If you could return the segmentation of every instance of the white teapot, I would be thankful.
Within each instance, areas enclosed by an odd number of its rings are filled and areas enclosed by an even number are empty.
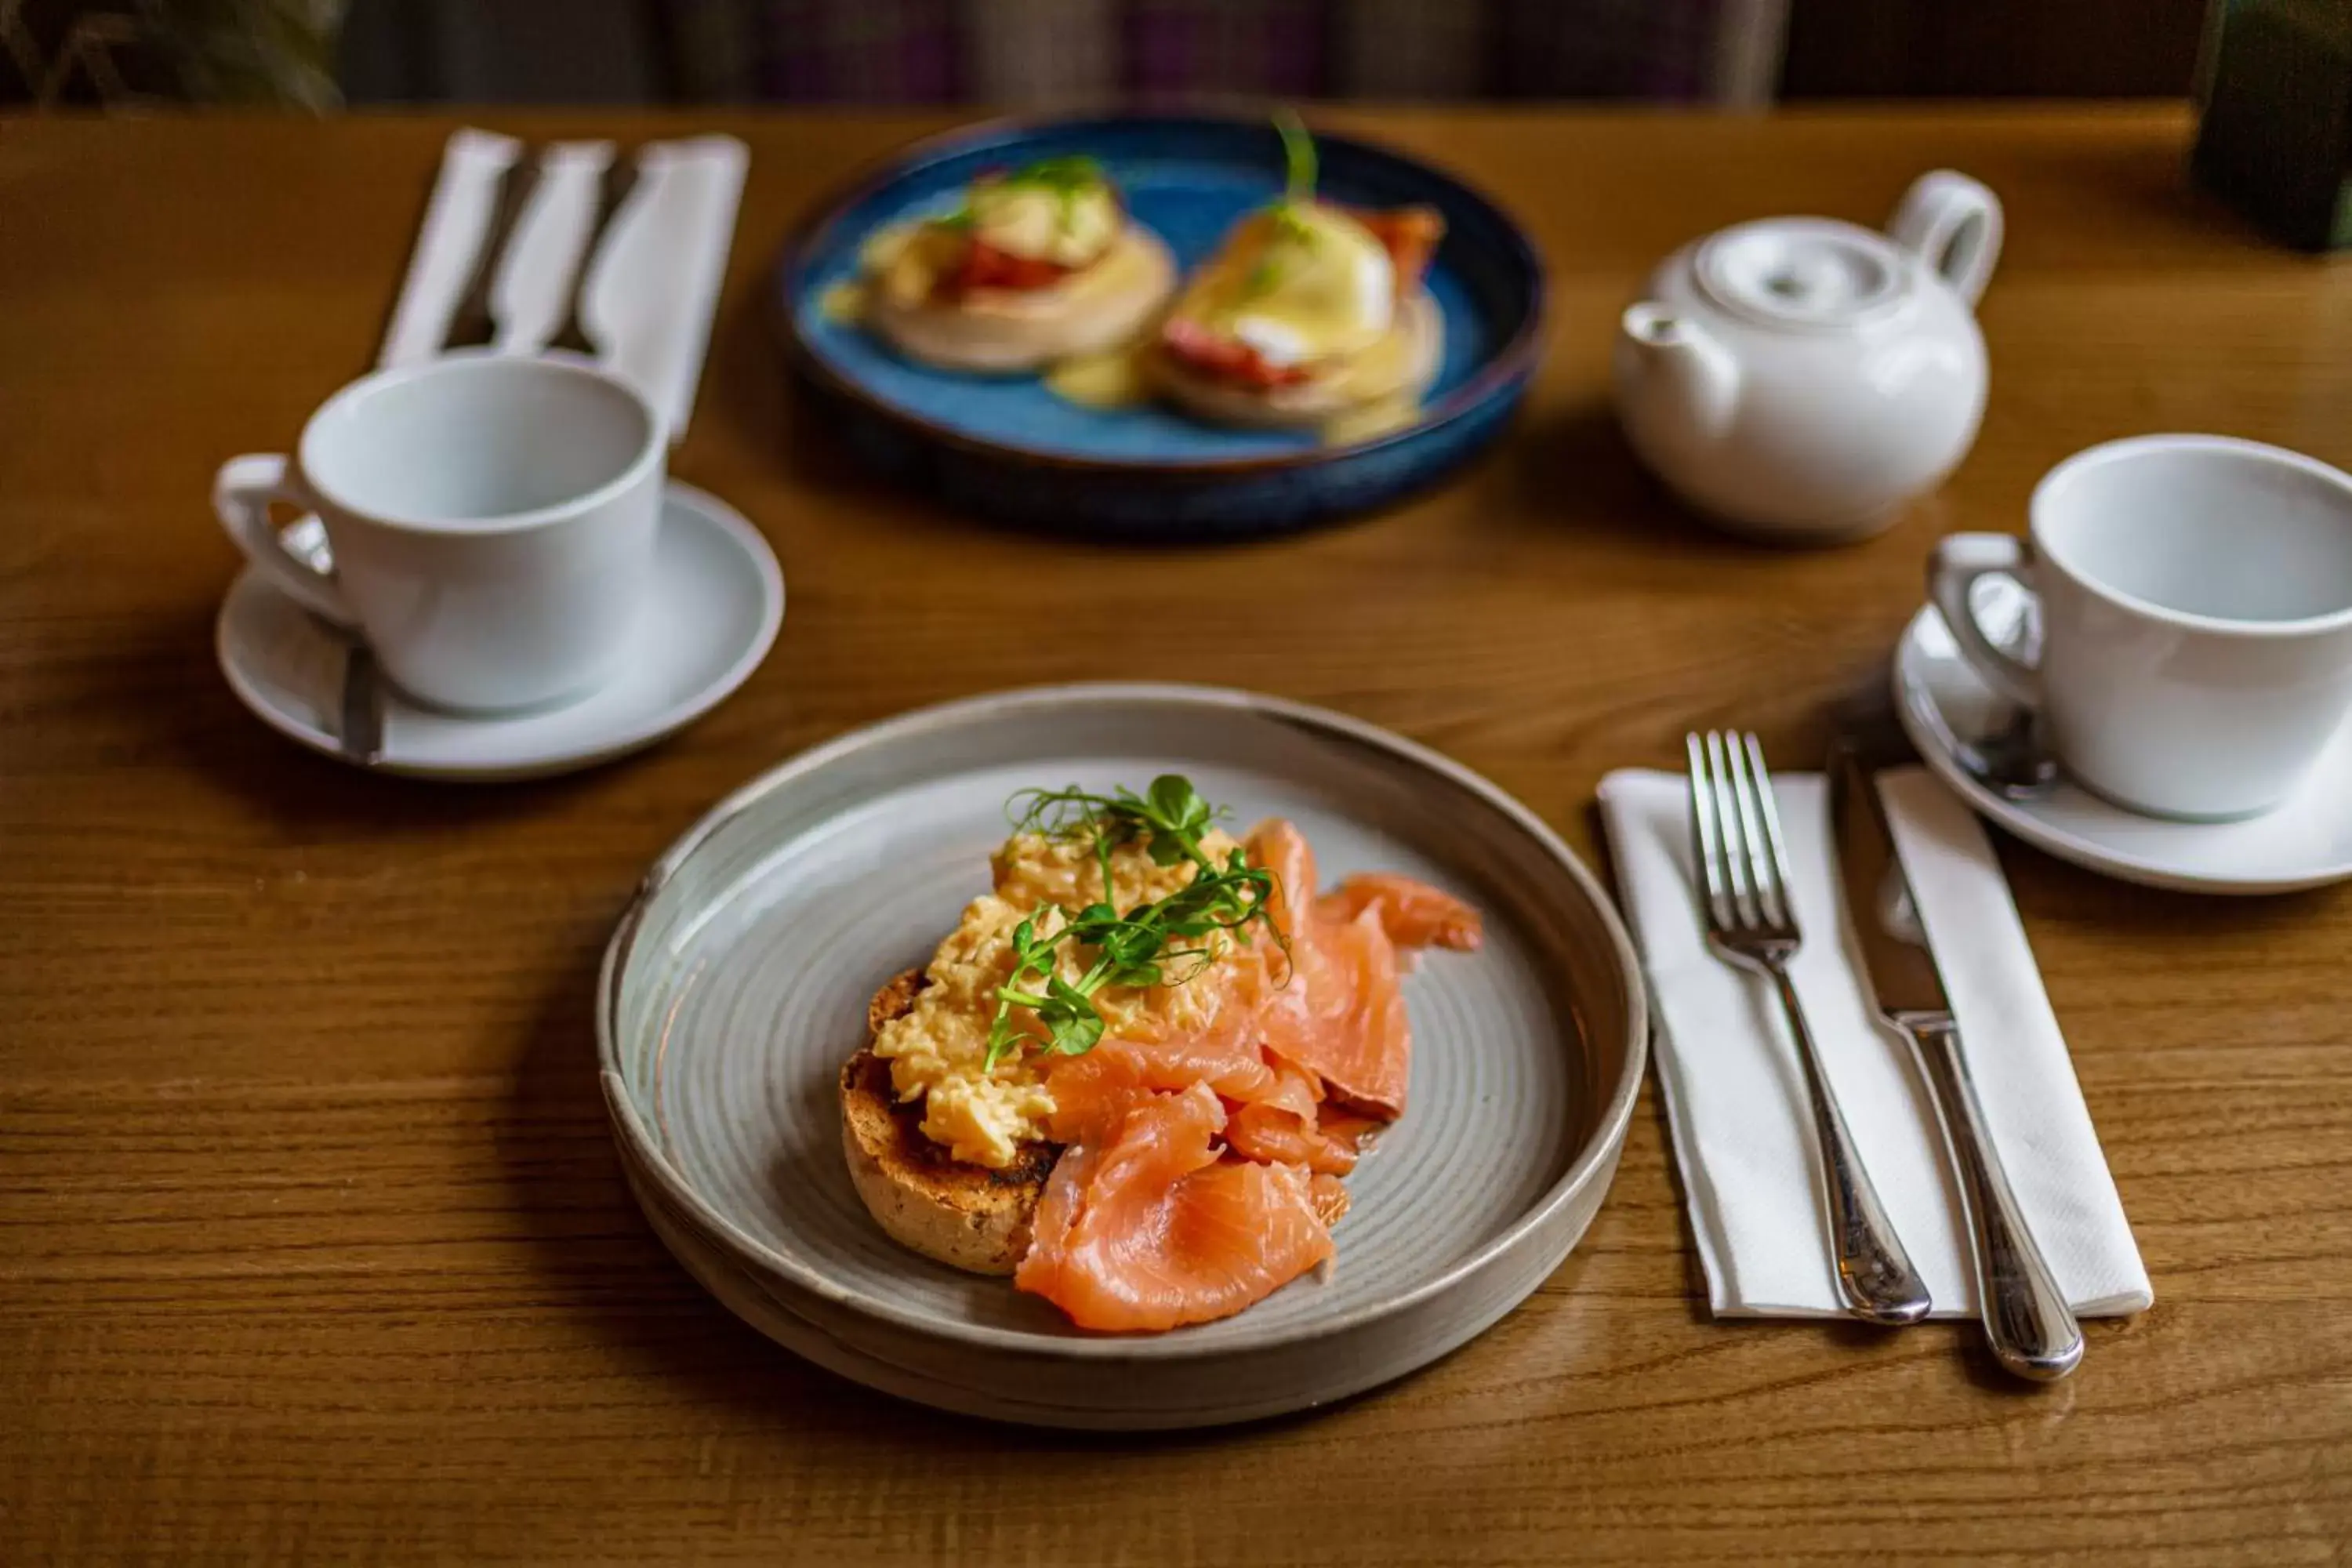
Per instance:
[[[1671,489],[1697,509],[1746,533],[1800,543],[1857,539],[1890,524],[1904,502],[1935,487],[1966,456],[1979,427],[1987,389],[1986,350],[1971,309],[1994,271],[2002,236],[2001,205],[1987,186],[1953,171],[1936,171],[1912,184],[1885,235],[1845,222],[1812,217],[1774,217],[1727,227],[1673,254],[1653,273],[1643,300],[1623,312],[1612,365],[1620,420],[1635,452]]]

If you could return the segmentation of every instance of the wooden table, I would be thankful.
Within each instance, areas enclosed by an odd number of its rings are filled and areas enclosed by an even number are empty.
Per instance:
[[[1497,779],[1589,849],[1595,781],[1617,764],[1672,763],[1686,725],[1749,723],[1790,762],[1818,753],[1830,700],[1874,669],[1916,601],[1928,542],[1952,527],[2016,528],[2034,477],[2072,448],[2131,431],[2216,428],[2352,463],[2352,276],[2268,247],[2184,187],[2185,118],[2173,110],[1794,115],[1765,122],[1539,111],[1345,117],[1467,171],[1531,222],[1554,268],[1550,356],[1517,434],[1441,495],[1312,539],[1202,554],[1047,546],[981,530],[846,470],[792,410],[764,326],[764,272],[788,224],[850,164],[933,122],[885,117],[499,118],[523,133],[738,132],[755,152],[717,346],[678,474],[735,500],[775,542],[793,585],[782,640],[747,689],[690,732],[643,758],[560,783],[465,789],[361,775],[291,747],[242,712],[212,668],[211,619],[236,563],[205,504],[220,458],[286,445],[310,406],[371,361],[446,120],[0,123],[0,1562],[309,1558],[1369,1564],[1998,1561],[2277,1564],[2343,1561],[2352,1500],[2352,892],[2232,902],[2136,891],[2008,844],[2005,858],[2158,1298],[2137,1321],[2095,1324],[2084,1373],[2042,1393],[2006,1384],[1964,1330],[1708,1324],[1654,1102],[1642,1106],[1614,1191],[1583,1246],[1528,1305],[1443,1365],[1339,1410],[1230,1434],[1129,1441],[1001,1430],[871,1396],[775,1351],[709,1300],[656,1245],[623,1189],[591,1070],[590,984],[600,946],[642,867],[720,794],[793,750],[913,704],[1020,683],[1107,675],[1243,683],[1340,707],[1435,744]],[[1654,257],[1727,220],[1790,210],[1879,220],[1914,173],[1948,163],[1986,178],[2010,205],[2010,249],[1982,311],[1996,375],[1980,444],[1948,489],[1876,542],[1825,553],[1769,552],[1717,539],[1664,506],[1614,437],[1602,397],[1612,316]],[[1142,574],[1177,612],[1140,636],[1097,592]]]

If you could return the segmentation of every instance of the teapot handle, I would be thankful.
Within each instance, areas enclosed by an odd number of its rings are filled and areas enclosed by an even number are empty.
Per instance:
[[[1907,190],[1887,226],[1889,237],[1920,256],[1973,308],[1993,273],[2003,237],[2003,214],[1999,199],[1985,184],[1953,170],[1937,170],[1918,177]]]

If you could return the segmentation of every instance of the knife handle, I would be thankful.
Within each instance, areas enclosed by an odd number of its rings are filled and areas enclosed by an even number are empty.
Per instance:
[[[1926,1021],[1904,1026],[1918,1057],[1958,1180],[1966,1218],[1985,1330],[1995,1356],[2011,1373],[2039,1382],[2068,1376],[2080,1363],[2084,1344],[2082,1331],[2031,1235],[1990,1140],[1981,1105],[1955,1024]]]

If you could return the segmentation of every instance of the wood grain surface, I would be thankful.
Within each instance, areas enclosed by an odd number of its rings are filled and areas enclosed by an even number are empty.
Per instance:
[[[1088,676],[1245,684],[1339,707],[1444,749],[1516,792],[1589,851],[1595,781],[1614,765],[1673,763],[1688,725],[1751,724],[1784,766],[1818,755],[1832,700],[1878,670],[1942,531],[2018,528],[2034,477],[2074,447],[2133,431],[2219,429],[2352,463],[2352,273],[2268,248],[2185,187],[2186,118],[2137,110],[1796,115],[1763,122],[1539,111],[1345,116],[1475,176],[1537,231],[1556,286],[1549,362],[1515,435],[1441,494],[1311,539],[1219,552],[1101,550],[987,532],[847,469],[793,410],[766,327],[763,275],[788,225],[853,164],[936,122],[879,117],[495,118],[522,134],[739,132],[754,155],[714,357],[677,473],[738,503],[776,543],[793,597],[777,649],[739,697],[650,755],[560,783],[465,789],[361,775],[291,746],[244,714],[213,668],[209,628],[236,559],[206,512],[208,476],[231,453],[285,448],[307,410],[371,361],[448,120],[0,121],[0,1561],[680,1560],[1312,1564],[1967,1562],[2296,1564],[2345,1561],[2352,1490],[2352,890],[2234,902],[2129,889],[2005,843],[2003,853],[2158,1298],[2137,1321],[2095,1324],[2084,1373],[2040,1393],[2006,1384],[1966,1330],[1707,1323],[1655,1104],[1643,1105],[1613,1193],[1579,1252],[1526,1307],[1446,1363],[1338,1410],[1232,1433],[1124,1441],[1003,1430],[890,1403],[796,1363],[730,1319],[660,1250],[624,1192],[591,1068],[590,986],[599,948],[644,865],[721,793],[793,750],[913,704],[1005,686]],[[1726,221],[1790,210],[1881,220],[1913,174],[1945,163],[1984,177],[2009,203],[2010,248],[1982,310],[1995,374],[1982,439],[1955,479],[1882,539],[1828,553],[1772,552],[1721,540],[1675,513],[1630,462],[1604,411],[1612,317],[1657,256]],[[1145,586],[1160,605],[1146,626],[1106,591]]]

